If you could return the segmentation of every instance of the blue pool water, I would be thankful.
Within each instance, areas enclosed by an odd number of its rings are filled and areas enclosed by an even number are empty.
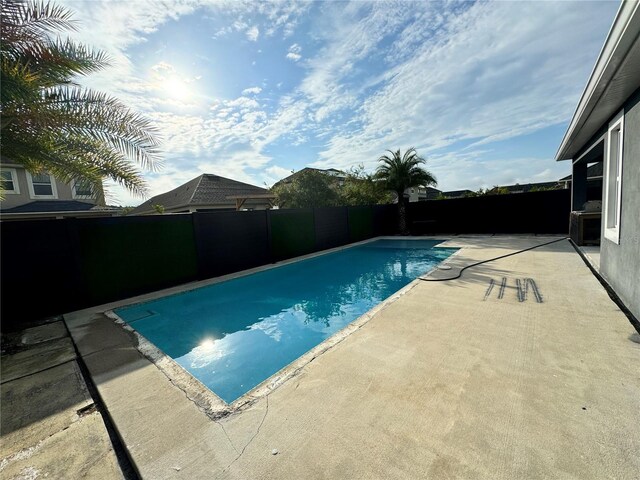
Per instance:
[[[457,250],[450,248],[432,248],[439,242],[427,240],[379,240],[369,243],[148,302],[119,309],[115,312],[138,332],[177,362],[225,401],[232,402],[317,345],[419,276],[425,273]]]

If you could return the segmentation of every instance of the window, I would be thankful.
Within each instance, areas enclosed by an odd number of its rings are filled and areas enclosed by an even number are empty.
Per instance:
[[[19,186],[17,178],[17,174],[15,169],[2,169],[0,172],[0,178],[2,189],[5,194],[20,194]]]
[[[605,158],[605,192],[604,219],[605,225],[604,232],[604,236],[615,243],[619,243],[620,218],[621,208],[622,171],[623,153],[624,111],[621,111],[608,126],[607,139]]]
[[[73,194],[74,198],[93,198],[93,193],[91,183],[85,180],[74,181],[73,188]]]
[[[53,177],[46,173],[33,174],[27,173],[28,182],[31,198],[57,198],[57,191]]]

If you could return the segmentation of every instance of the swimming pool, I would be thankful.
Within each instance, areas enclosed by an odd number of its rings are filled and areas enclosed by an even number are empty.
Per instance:
[[[227,403],[231,403],[365,313],[383,300],[435,266],[455,252],[455,248],[434,247],[440,242],[429,240],[393,240],[381,239],[363,244],[151,301],[117,309],[115,313],[139,333],[174,360]]]

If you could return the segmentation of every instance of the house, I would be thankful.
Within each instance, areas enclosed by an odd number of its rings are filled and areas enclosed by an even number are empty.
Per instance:
[[[517,193],[524,193],[532,191],[554,189],[564,188],[563,185],[558,182],[541,182],[537,183],[517,184],[512,185],[498,186],[487,190],[485,194],[504,193],[512,194]],[[440,198],[451,199],[463,198],[477,196],[477,192],[466,189],[461,190],[441,192]]]
[[[274,184],[274,187],[280,184],[288,184],[292,182],[306,172],[317,172],[322,173],[334,178],[339,186],[343,185],[347,175],[345,172],[332,168],[328,169],[319,169],[311,167],[306,167],[298,171],[292,172],[292,174],[280,180]]]
[[[543,182],[520,184],[506,185],[498,186],[488,190],[488,193],[490,193],[494,190],[499,190],[503,192],[511,194],[518,193],[526,193],[534,191],[555,189],[559,189],[564,188],[562,184],[555,182]]]
[[[459,198],[463,198],[469,196],[473,196],[476,192],[466,189],[462,190],[450,191],[442,192],[442,196],[447,199]]]
[[[424,200],[431,200],[439,198],[442,194],[443,192],[433,187],[426,187],[425,190],[425,196]]]
[[[0,217],[3,221],[48,218],[112,216],[120,210],[105,206],[104,195],[100,192],[92,192],[89,185],[78,182],[66,183],[46,173],[32,174],[25,169],[22,165],[13,163],[7,159],[3,158],[0,164],[0,172],[4,198],[0,202]]]
[[[272,201],[275,197],[266,189],[213,174],[203,174],[168,192],[153,197],[132,210],[128,215],[142,215],[158,213],[160,211],[166,213],[183,213],[220,210],[264,210],[272,207]]]
[[[411,202],[423,201],[437,198],[441,192],[437,189],[430,187],[418,186],[420,187],[412,187],[405,190],[405,195],[408,195],[408,201]]]
[[[603,179],[602,208],[602,219],[600,231],[599,261],[595,266],[635,317],[640,317],[640,205],[640,3],[635,1],[623,1],[557,152],[556,161],[572,161],[571,185],[573,217],[581,215],[588,197],[588,165],[596,163],[602,164]]]
[[[289,184],[305,172],[313,171],[322,173],[334,178],[338,187],[342,187],[348,175],[343,171],[331,168],[329,169],[319,169],[311,167],[306,167],[280,180],[274,184],[274,187],[280,184]],[[419,187],[412,187],[405,190],[405,196],[409,202],[415,202],[435,198],[438,196],[433,193],[435,191],[439,193],[441,191],[428,187],[421,186]]]

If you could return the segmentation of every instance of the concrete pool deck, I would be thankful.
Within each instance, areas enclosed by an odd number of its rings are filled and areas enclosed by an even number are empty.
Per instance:
[[[65,315],[67,325],[111,418],[137,470],[143,478],[520,478],[633,479],[640,471],[640,350],[637,333],[567,240],[467,269],[459,279],[441,282],[415,281],[399,297],[383,306],[365,324],[300,369],[276,389],[236,413],[213,419],[198,406],[198,400],[175,384],[137,349],[137,338],[100,313],[114,308],[114,304]],[[442,245],[462,248],[450,261],[453,270],[432,272],[431,278],[453,277],[460,267],[554,240],[537,236],[454,237]]]
[[[3,348],[1,364],[2,381],[0,391],[0,477],[7,479],[69,478],[124,479],[126,473],[121,469],[101,414],[91,395],[80,369],[73,344],[62,320],[23,330],[20,334],[3,336],[2,343]]]

